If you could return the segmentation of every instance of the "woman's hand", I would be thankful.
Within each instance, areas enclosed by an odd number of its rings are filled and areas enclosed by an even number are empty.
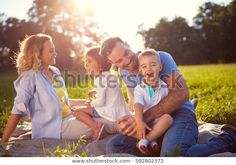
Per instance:
[[[88,93],[88,97],[91,98],[95,97],[96,91],[94,90],[90,90]]]

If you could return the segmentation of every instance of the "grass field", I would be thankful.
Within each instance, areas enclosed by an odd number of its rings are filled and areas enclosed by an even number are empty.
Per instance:
[[[226,65],[211,65],[189,66],[180,66],[179,68],[181,72],[184,76],[190,91],[190,98],[199,98],[199,103],[196,111],[198,120],[214,123],[220,123],[218,124],[228,123],[232,124],[236,126],[236,64],[230,64]],[[17,73],[8,71],[10,72],[0,72],[0,133],[0,137],[2,136],[2,132],[5,125],[13,104],[15,93],[13,86],[13,81],[17,78]],[[70,97],[75,98],[82,98],[86,97],[86,92],[91,88],[91,84],[88,88],[84,88],[82,89],[78,87],[68,89]]]

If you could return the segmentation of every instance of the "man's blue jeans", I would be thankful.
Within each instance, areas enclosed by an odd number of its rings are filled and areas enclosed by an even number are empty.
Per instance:
[[[194,113],[188,110],[184,109],[180,109],[175,111],[175,112],[171,114],[174,119],[174,123],[172,125],[167,131],[164,136],[162,144],[160,156],[164,156],[168,153],[171,155],[173,155],[175,151],[176,146],[178,145],[180,150],[179,154],[181,154],[178,156],[184,156],[189,148],[193,145],[197,143],[198,131],[198,127],[196,117]],[[117,135],[115,136],[109,140],[106,146],[106,152],[109,153],[127,153],[139,156],[143,156],[138,150],[136,146],[137,140],[134,138],[122,135]]]
[[[220,134],[216,137],[211,138],[207,143],[201,144],[196,144],[189,148],[185,156],[192,157],[202,157],[209,156],[213,154],[221,153],[226,152],[236,152],[236,134],[233,132],[228,130]]]
[[[174,117],[174,122],[170,129],[166,133],[163,139],[161,152],[160,156],[166,156],[166,153],[170,153],[170,156],[173,155],[176,146],[178,143],[180,151],[179,156],[189,156],[193,157],[202,156],[207,156],[218,153],[227,152],[236,152],[236,135],[233,131],[228,130],[209,140],[208,143],[202,144],[196,144],[198,135],[198,129],[195,114],[187,110],[181,109],[183,110],[178,110],[172,114],[173,119]],[[138,150],[136,146],[137,140],[134,138],[122,135],[115,135],[107,144],[106,149],[107,153],[127,153],[139,156],[144,156]],[[150,155],[153,156],[158,156],[156,155]]]

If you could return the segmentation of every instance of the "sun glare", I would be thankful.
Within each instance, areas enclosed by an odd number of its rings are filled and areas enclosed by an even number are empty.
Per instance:
[[[75,0],[75,1],[80,9],[83,10],[89,9],[92,4],[92,1],[90,0]]]
[[[180,16],[185,18],[191,26],[192,22],[192,19],[196,14],[199,6],[203,4],[206,0],[192,0],[194,1],[186,0],[173,1],[169,0],[164,1],[162,0],[141,0],[137,1],[129,0],[75,0],[81,10],[86,10],[88,9],[92,11],[94,19],[97,23],[99,28],[99,32],[106,33],[111,36],[118,36],[127,41],[128,41],[132,47],[132,43],[138,49],[143,46],[140,36],[137,36],[138,26],[143,23],[144,30],[154,26],[161,18],[165,17],[171,20],[175,17]]]

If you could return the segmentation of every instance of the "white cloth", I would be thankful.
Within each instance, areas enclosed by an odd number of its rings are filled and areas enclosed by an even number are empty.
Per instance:
[[[163,98],[167,96],[168,92],[167,84],[163,81],[160,79],[159,78],[159,83],[157,91],[156,89],[152,97],[150,95],[148,88],[148,87],[142,80],[142,83],[136,86],[134,90],[134,104],[137,103],[142,104],[144,108],[143,112],[144,112],[154,106],[158,104]]]
[[[63,117],[62,123],[61,138],[64,139],[78,139],[83,136],[85,136],[85,138],[87,138],[91,137],[92,133],[92,131],[90,127],[89,127],[85,124],[79,120],[75,118],[72,114],[71,114],[64,118]]]
[[[121,86],[118,81],[117,77],[109,72],[102,72],[95,80],[94,85],[94,89],[96,92],[96,100],[91,101],[91,106],[95,108],[98,113],[101,117],[113,122],[116,121],[122,117],[130,114],[123,95],[121,90]]]

